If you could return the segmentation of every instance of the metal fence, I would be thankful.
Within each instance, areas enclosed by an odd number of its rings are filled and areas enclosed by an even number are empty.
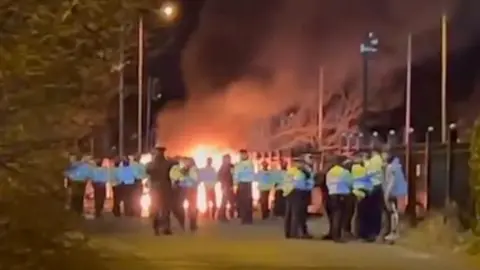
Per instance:
[[[474,215],[474,202],[472,190],[470,186],[469,149],[469,143],[457,143],[451,136],[445,144],[432,143],[427,132],[424,143],[414,143],[408,146],[400,144],[401,140],[389,139],[387,143],[382,144],[380,140],[366,143],[348,143],[336,148],[327,149],[323,151],[316,151],[312,149],[297,149],[268,152],[255,152],[256,159],[287,160],[305,153],[311,154],[316,162],[316,167],[320,169],[327,168],[332,157],[339,153],[349,154],[358,151],[369,151],[381,145],[383,149],[400,158],[402,162],[409,185],[409,200],[416,199],[414,207],[406,210],[413,219],[417,219],[416,212],[416,207],[419,203],[429,211],[439,211],[446,214],[453,204],[458,211],[458,217],[466,229]]]

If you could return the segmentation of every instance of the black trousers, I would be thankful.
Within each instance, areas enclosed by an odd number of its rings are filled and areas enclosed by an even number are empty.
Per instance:
[[[240,219],[242,224],[249,224],[253,223],[253,208],[252,187],[252,183],[250,182],[244,182],[238,184],[238,210]]]
[[[357,237],[366,240],[368,240],[370,236],[370,220],[369,212],[371,211],[369,203],[369,194],[367,194],[366,197],[358,201],[357,206],[356,222],[357,228]]]
[[[306,228],[306,224],[302,224],[303,220],[307,220],[303,216],[307,212],[303,208],[304,202],[303,204],[302,192],[298,190],[294,190],[286,196],[286,208],[284,222],[284,234],[286,238],[295,238],[301,236],[306,232],[302,231]]]
[[[311,202],[311,191],[307,190],[302,190],[298,192],[300,192],[301,200],[300,226],[300,230],[302,234],[304,236],[309,234],[307,224],[308,216],[309,216],[308,212],[308,208]]]
[[[385,206],[383,195],[383,190],[381,185],[377,185],[372,191],[372,192],[368,198],[369,211],[368,212],[369,222],[368,220],[369,226],[369,238],[373,239],[380,235],[382,228],[382,218],[384,210],[384,204]]]
[[[285,198],[283,195],[283,191],[281,190],[276,190],[275,192],[274,203],[273,212],[274,216],[278,217],[282,217],[285,216],[285,207],[286,201],[285,203]]]
[[[106,183],[94,182],[93,185],[94,194],[94,198],[95,216],[98,217],[102,216],[104,210],[104,206],[106,197]]]
[[[356,205],[357,201],[355,195],[351,194],[345,196],[345,212],[343,228],[343,232],[347,234],[352,235],[354,234],[352,230],[352,225],[355,221],[353,220],[355,213]]]
[[[235,214],[237,204],[236,202],[236,198],[235,194],[231,185],[223,185],[222,183],[222,199],[221,204],[218,215],[219,219],[224,220],[228,218],[233,218]],[[230,205],[230,208],[227,207],[227,205]]]
[[[323,198],[323,204],[325,205],[325,209],[327,216],[329,225],[328,228],[328,232],[325,237],[328,239],[331,239],[332,235],[333,221],[333,213],[332,202],[329,195],[327,194],[322,194]]]
[[[214,187],[206,187],[206,192],[207,204],[210,218],[213,219],[215,219],[217,211],[217,205],[215,189]]]
[[[113,187],[113,212],[116,217],[121,216],[120,203],[123,202],[124,208],[124,215],[131,217],[135,216],[136,211],[134,210],[139,209],[140,205],[140,196],[137,197],[138,184],[133,183],[131,184],[120,184]]]
[[[159,232],[161,229],[165,233],[171,233],[171,221],[170,217],[172,213],[178,221],[181,227],[184,228],[185,224],[185,221],[183,205],[183,195],[182,197],[180,189],[176,190],[165,190],[159,187],[152,188],[150,193],[152,201],[151,210],[150,215],[152,219],[152,226],[155,232]]]
[[[120,202],[121,204],[122,198],[122,185],[120,184],[117,185],[112,187],[113,202],[113,206],[112,211],[115,217],[120,217],[121,215]]]
[[[269,204],[269,200],[270,190],[265,190],[267,191],[260,191],[260,197],[259,202],[260,206],[261,214],[262,219],[267,219],[270,215]]]
[[[342,233],[343,225],[345,222],[345,204],[347,195],[342,195],[336,194],[334,195],[329,195],[330,213],[330,222],[331,226],[330,230],[332,239],[336,241],[342,239]]]
[[[68,185],[71,190],[70,207],[73,211],[81,215],[83,215],[84,209],[84,199],[86,186],[86,182],[82,181],[73,181],[69,180]]]

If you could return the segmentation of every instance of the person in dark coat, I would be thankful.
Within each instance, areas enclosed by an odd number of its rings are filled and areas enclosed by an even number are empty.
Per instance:
[[[228,218],[233,218],[235,214],[236,210],[236,201],[234,191],[233,176],[232,174],[233,166],[230,155],[224,155],[222,164],[218,172],[218,179],[221,184],[222,192],[222,196],[221,205],[219,211],[218,217],[220,221],[228,221]]]
[[[170,223],[170,214],[172,210],[172,187],[169,175],[170,168],[172,167],[173,163],[166,158],[165,154],[166,148],[162,147],[157,147],[156,150],[157,151],[151,163],[147,167],[147,173],[149,176],[152,201],[151,210],[152,224],[155,235],[160,235],[160,233],[167,235],[172,234]],[[160,230],[162,227],[162,233]]]

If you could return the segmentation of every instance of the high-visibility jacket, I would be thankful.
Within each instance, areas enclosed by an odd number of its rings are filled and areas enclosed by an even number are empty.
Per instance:
[[[92,168],[92,173],[91,180],[95,183],[104,183],[106,184],[110,179],[111,174],[110,176],[109,168],[99,166]]]
[[[314,178],[314,174],[313,170],[310,166],[306,165],[305,165],[298,169],[300,169],[302,173],[304,178],[300,181],[296,181],[295,184],[296,182],[295,188],[299,190],[308,191],[312,190],[314,186],[315,183]]]
[[[217,181],[217,174],[216,169],[210,166],[208,166],[203,168],[198,169],[198,181],[204,184],[206,188],[214,188]]]
[[[287,170],[286,175],[287,175],[284,183],[282,187],[283,192],[284,196],[286,196],[296,189],[299,190],[311,190],[314,185],[313,177],[310,172],[305,172],[306,168],[300,168],[297,166],[292,166]]]
[[[133,161],[129,163],[132,168],[136,179],[142,179],[142,180],[148,177],[147,173],[146,172],[146,167],[145,165],[141,163],[136,161]]]
[[[125,184],[130,185],[135,183],[136,177],[133,167],[130,165],[124,166],[126,165],[121,165],[117,167],[116,167],[114,172],[116,181],[119,184]]]
[[[188,188],[192,187],[196,187],[198,183],[198,175],[197,168],[193,167],[189,168],[187,168],[182,164],[173,165],[169,172],[170,180],[174,183],[178,183],[179,186]]]
[[[72,181],[77,182],[83,182],[87,180],[91,177],[93,168],[92,165],[91,165],[86,162],[74,162],[69,166],[65,172],[65,177],[66,177]]]
[[[358,197],[360,199],[364,198],[364,197],[370,193],[373,187],[373,185],[371,181],[371,177],[367,174],[367,170],[366,169],[363,165],[359,164],[353,164],[351,169],[352,181],[352,193]]]
[[[268,191],[272,189],[274,187],[275,183],[275,176],[273,171],[267,170],[263,170],[263,169],[257,172],[255,181],[258,183],[258,187],[260,191]]]
[[[276,190],[282,190],[282,187],[286,179],[287,175],[285,170],[275,169],[271,170],[271,171],[274,184]]]
[[[326,177],[326,183],[328,190],[329,195],[345,195],[350,194],[351,179],[351,175],[349,171],[339,165],[335,165],[327,172]]]
[[[367,174],[369,174],[371,178],[372,183],[374,186],[378,186],[382,184],[384,176],[383,170],[384,168],[384,162],[380,154],[374,154],[368,161],[366,165]]]
[[[250,160],[242,160],[235,164],[233,172],[233,179],[235,183],[250,183],[254,181],[255,177],[255,168],[253,162]]]

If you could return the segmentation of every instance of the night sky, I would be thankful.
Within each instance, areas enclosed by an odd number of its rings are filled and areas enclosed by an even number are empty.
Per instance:
[[[187,100],[187,106],[181,113],[169,113],[204,124],[212,116],[188,105],[193,98],[198,104],[202,97],[234,92],[237,103],[261,104],[265,107],[282,108],[285,100],[268,99],[267,104],[257,95],[298,96],[304,95],[303,89],[313,89],[316,82],[316,69],[320,63],[326,70],[326,88],[335,90],[347,80],[354,81],[357,88],[361,88],[361,59],[358,50],[361,39],[369,31],[375,31],[381,40],[380,52],[372,62],[371,79],[372,84],[371,95],[388,103],[380,113],[389,115],[380,124],[384,129],[393,128],[400,129],[404,124],[405,54],[407,33],[413,32],[414,64],[412,78],[413,127],[421,130],[431,125],[440,126],[440,12],[442,8],[437,0],[365,0],[361,1],[331,0],[181,0],[182,16],[169,34],[175,36],[175,41],[164,54],[148,60],[148,72],[151,76],[160,78],[163,100],[154,104],[155,109],[160,109],[161,115],[174,100]],[[452,121],[470,118],[479,112],[472,105],[472,96],[477,87],[480,62],[480,16],[474,13],[480,9],[480,2],[475,0],[448,1],[449,25],[449,75],[448,79],[449,115]],[[136,110],[136,101],[134,95],[127,100],[127,107]],[[131,130],[135,129],[135,114],[132,110],[128,122]],[[213,129],[225,128],[224,122],[219,120]],[[249,89],[248,95],[238,94],[246,85]],[[179,129],[186,133],[190,132],[185,122]],[[289,84],[291,89],[286,92],[280,86]]]

